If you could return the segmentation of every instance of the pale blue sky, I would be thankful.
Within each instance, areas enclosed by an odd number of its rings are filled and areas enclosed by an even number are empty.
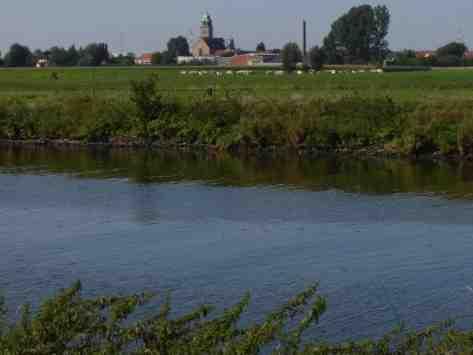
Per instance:
[[[319,44],[328,32],[333,21],[350,7],[364,3],[376,4],[380,3],[388,5],[392,15],[392,23],[389,38],[392,49],[408,48],[423,49],[436,48],[449,41],[463,37],[468,45],[473,46],[473,0],[391,0],[377,1],[329,0],[154,0],[17,0],[13,1],[1,0],[4,4],[0,13],[0,48],[4,50],[13,42],[20,42],[33,48],[46,48],[56,44],[67,46],[71,44],[82,45],[94,41],[104,41],[110,44],[113,51],[119,51],[122,42],[126,51],[142,52],[162,49],[169,37],[181,34],[188,36],[191,30],[198,34],[199,19],[203,11],[208,10],[214,18],[216,35],[235,38],[237,47],[253,50],[258,41],[264,41],[268,47],[279,47],[289,40],[300,41],[302,17],[308,21],[308,36],[310,45]],[[123,41],[119,40],[123,32]]]

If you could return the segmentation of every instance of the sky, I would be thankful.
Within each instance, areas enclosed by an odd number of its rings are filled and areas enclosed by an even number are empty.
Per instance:
[[[28,46],[33,50],[38,48],[45,49],[54,45],[67,46],[73,44],[80,46],[92,42],[108,42],[112,52],[131,51],[138,53],[163,49],[171,36],[183,35],[189,38],[198,35],[200,16],[207,10],[213,18],[216,36],[235,38],[236,46],[243,49],[254,49],[259,41],[265,42],[267,48],[277,48],[289,41],[301,41],[301,21],[305,18],[308,24],[308,41],[310,46],[321,44],[323,38],[330,30],[331,23],[350,8],[364,3],[388,5],[392,16],[389,40],[391,49],[434,49],[450,41],[463,39],[469,46],[473,46],[473,0],[384,0],[377,1],[325,0],[122,0],[15,0],[3,5],[0,15],[0,49],[4,52],[12,43],[17,42]]]

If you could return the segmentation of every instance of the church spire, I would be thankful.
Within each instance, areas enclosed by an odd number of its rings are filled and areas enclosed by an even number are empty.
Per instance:
[[[204,13],[201,19],[201,28],[200,26],[201,32],[201,37],[202,39],[211,40],[213,39],[213,23],[210,15],[208,12]]]

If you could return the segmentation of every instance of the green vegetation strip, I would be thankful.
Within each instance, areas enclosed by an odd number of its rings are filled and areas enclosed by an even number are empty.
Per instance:
[[[263,321],[242,326],[240,319],[250,303],[250,296],[246,295],[239,303],[220,314],[214,314],[213,307],[204,305],[183,316],[173,317],[169,297],[163,299],[157,312],[152,312],[150,304],[144,317],[137,316],[135,311],[151,302],[155,295],[146,293],[132,296],[84,298],[81,293],[81,285],[79,281],[69,289],[64,290],[42,304],[34,315],[28,306],[23,306],[20,319],[12,324],[6,324],[5,317],[7,313],[3,303],[0,299],[0,350],[2,354],[219,354],[410,354],[470,354],[473,350],[473,334],[454,330],[452,322],[446,322],[419,332],[412,333],[399,329],[378,340],[333,344],[306,338],[304,334],[320,319],[327,307],[325,299],[317,294],[317,284],[309,288],[266,316]]]
[[[70,143],[103,143],[118,146],[150,145],[163,146],[181,145],[217,148],[223,150],[263,150],[290,149],[321,152],[362,152],[368,154],[410,155],[414,156],[435,154],[467,158],[473,158],[473,100],[446,98],[441,101],[419,100],[410,101],[396,100],[386,96],[368,96],[354,93],[331,97],[282,97],[277,99],[249,95],[238,90],[225,90],[219,93],[212,89],[186,97],[162,92],[167,87],[152,75],[149,79],[133,82],[125,95],[53,95],[26,97],[22,96],[0,97],[0,139],[11,141],[35,140],[44,142],[60,140]]]

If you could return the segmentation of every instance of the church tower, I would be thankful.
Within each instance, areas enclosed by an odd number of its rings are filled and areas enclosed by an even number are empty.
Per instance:
[[[202,17],[201,22],[200,33],[201,31],[200,37],[203,39],[207,40],[212,41],[213,37],[213,25],[212,20],[209,14],[205,13]]]

